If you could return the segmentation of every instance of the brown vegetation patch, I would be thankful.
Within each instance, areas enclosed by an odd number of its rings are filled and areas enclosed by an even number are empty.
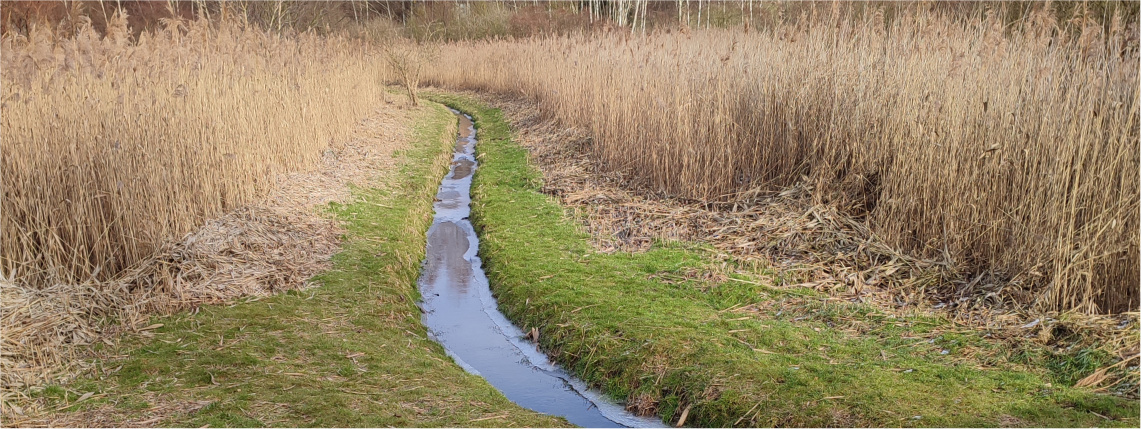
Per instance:
[[[658,401],[652,396],[646,393],[642,393],[632,399],[627,401],[626,409],[638,416],[652,416],[656,414],[658,406]]]
[[[8,422],[24,427],[125,427],[138,428],[159,426],[171,417],[191,414],[209,405],[211,401],[175,400],[168,395],[149,392],[144,395],[144,400],[152,406],[141,410],[124,410],[111,403],[107,403],[88,409],[67,413],[59,413]]]
[[[356,127],[351,139],[323,151],[318,168],[309,172],[278,175],[276,188],[260,202],[240,208],[215,219],[176,242],[166,243],[155,255],[112,281],[54,285],[44,290],[9,281],[0,283],[0,312],[3,316],[3,341],[2,372],[4,413],[9,416],[10,402],[21,402],[26,388],[66,380],[90,366],[88,346],[99,342],[113,344],[123,332],[146,332],[148,317],[206,304],[219,303],[243,296],[263,296],[310,286],[308,279],[329,266],[329,258],[338,250],[340,229],[335,221],[319,214],[316,209],[333,201],[344,201],[349,195],[347,184],[370,187],[372,178],[392,164],[392,152],[407,139],[405,133],[411,119],[407,111],[389,108],[378,111]],[[157,421],[136,422],[141,426],[154,425]],[[135,420],[115,420],[117,426]]]
[[[212,219],[267,196],[280,174],[311,170],[321,163],[322,152],[332,143],[349,139],[349,131],[382,99],[389,98],[382,84],[387,74],[369,44],[359,38],[271,33],[238,22],[168,21],[163,30],[132,37],[124,15],[116,13],[110,33],[102,37],[87,23],[71,38],[40,27],[28,34],[3,34],[0,74],[4,120],[0,128],[4,143],[2,174],[4,211],[0,211],[0,268],[10,280],[46,289],[52,285],[110,281],[152,257],[165,242],[176,241]]]
[[[447,44],[428,81],[453,88],[524,95],[544,117],[557,118],[563,126],[581,129],[583,149],[597,162],[591,173],[618,172],[629,182],[663,195],[730,207],[717,209],[745,222],[737,224],[713,216],[716,227],[698,232],[709,235],[777,229],[775,239],[795,241],[805,234],[830,237],[832,253],[865,253],[867,246],[888,245],[858,259],[893,258],[896,248],[916,257],[922,268],[970,277],[962,283],[923,281],[907,293],[923,295],[929,285],[953,289],[934,292],[954,298],[967,292],[1042,310],[1107,314],[1138,311],[1138,176],[1137,28],[1131,6],[1100,14],[1082,5],[1062,14],[1047,4],[1008,9],[994,5],[974,5],[965,13],[947,13],[919,3],[893,9],[842,3],[807,5],[802,15],[781,17],[756,33],[731,29],[638,35],[611,33]],[[672,218],[703,217],[706,205],[690,205]],[[878,273],[864,273],[864,279],[836,279],[856,289]],[[601,212],[605,215],[638,219],[637,215]],[[790,202],[768,207],[778,196]],[[583,198],[601,198],[592,188]]]

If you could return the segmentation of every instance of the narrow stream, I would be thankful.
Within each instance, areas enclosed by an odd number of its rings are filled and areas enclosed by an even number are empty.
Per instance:
[[[471,118],[453,110],[459,119],[459,133],[450,170],[441,183],[434,206],[435,216],[427,235],[427,254],[419,282],[422,298],[423,319],[430,333],[466,371],[483,377],[515,403],[538,412],[564,417],[573,424],[586,427],[663,427],[657,419],[639,417],[625,411],[624,407],[610,401],[555,365],[499,311],[477,254],[478,239],[468,218],[470,213],[472,175],[477,167],[475,156],[476,135]]]

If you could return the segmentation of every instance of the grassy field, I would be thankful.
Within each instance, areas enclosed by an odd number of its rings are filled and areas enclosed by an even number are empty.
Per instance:
[[[542,346],[566,367],[638,410],[657,413],[672,423],[687,409],[687,423],[697,426],[1082,426],[1091,425],[1130,426],[1138,423],[1136,402],[1072,388],[1073,373],[1048,371],[1044,365],[1019,365],[1019,359],[971,330],[959,330],[941,318],[888,316],[863,305],[831,302],[810,290],[776,289],[772,272],[711,283],[689,274],[711,270],[708,249],[683,243],[656,243],[649,252],[604,254],[592,250],[587,237],[552,198],[539,192],[541,179],[498,111],[466,98],[436,94],[433,98],[473,115],[479,128],[481,165],[473,186],[473,220],[481,236],[481,254],[502,310],[520,327],[540,329]],[[866,326],[862,334],[850,329],[854,322]],[[781,304],[782,311],[770,310],[772,304]]]
[[[481,378],[465,373],[444,354],[442,347],[428,338],[415,303],[420,299],[416,284],[424,254],[425,233],[431,221],[432,196],[447,167],[455,137],[455,116],[438,104],[423,107],[410,148],[402,153],[402,165],[378,181],[379,187],[355,189],[353,203],[331,206],[331,213],[348,226],[343,251],[336,256],[332,270],[317,277],[318,287],[260,299],[249,299],[223,306],[203,306],[196,311],[154,319],[153,337],[135,337],[103,355],[123,355],[100,362],[93,374],[67,386],[51,386],[41,394],[62,412],[26,424],[126,426],[351,427],[415,426],[459,427],[566,426],[564,421],[524,410],[508,401]]]
[[[979,275],[1003,286],[995,299],[1013,307],[1039,311],[1120,312],[1138,309],[1139,193],[1138,52],[1135,24],[1116,14],[1099,21],[1079,7],[1063,21],[1047,6],[1028,8],[1022,16],[1010,16],[1001,5],[984,5],[965,13],[949,13],[925,6],[889,8],[838,3],[771,21],[763,28],[660,31],[638,37],[619,31],[559,37],[458,42],[445,45],[430,80],[445,87],[525,95],[547,117],[557,118],[564,127],[587,130],[591,140],[585,147],[606,171],[622,173],[631,186],[648,192],[704,202],[752,205],[758,196],[774,195],[794,185],[811,189],[814,198],[869,226],[875,238],[916,257],[944,264],[965,281],[944,281],[935,286],[948,295]],[[923,282],[900,281],[889,287],[916,292]]]

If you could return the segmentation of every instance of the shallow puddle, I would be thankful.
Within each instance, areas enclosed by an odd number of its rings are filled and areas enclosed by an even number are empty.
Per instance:
[[[483,377],[515,403],[538,412],[564,417],[573,424],[586,427],[662,427],[658,419],[639,417],[629,413],[556,366],[499,311],[477,254],[478,239],[469,220],[471,175],[479,167],[475,157],[476,132],[470,117],[456,112],[459,119],[459,135],[450,171],[441,184],[436,198],[434,223],[428,231],[427,254],[419,284],[422,295],[423,319],[430,333],[465,370]]]

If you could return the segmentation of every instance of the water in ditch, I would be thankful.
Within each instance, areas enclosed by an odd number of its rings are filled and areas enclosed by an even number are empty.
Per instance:
[[[475,155],[476,133],[470,117],[454,111],[459,119],[459,133],[450,170],[441,183],[434,206],[435,218],[428,232],[427,254],[419,283],[422,296],[423,319],[430,333],[465,370],[486,379],[512,401],[524,407],[547,414],[564,417],[573,424],[586,427],[662,427],[658,419],[635,416],[556,366],[499,311],[477,254],[478,238],[468,218],[470,213],[472,175],[477,167]]]

